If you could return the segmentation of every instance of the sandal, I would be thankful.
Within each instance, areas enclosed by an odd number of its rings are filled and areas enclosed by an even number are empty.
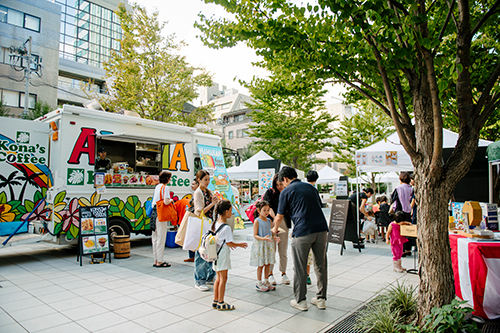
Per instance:
[[[219,304],[218,302],[217,309],[218,311],[222,311],[235,310],[235,308],[234,306],[229,304],[225,302],[220,302]]]
[[[164,262],[155,266],[158,268],[165,267],[171,267],[171,264],[167,263],[168,262]]]
[[[216,301],[214,300],[212,304],[212,308],[215,309],[219,308],[218,307],[218,301]]]

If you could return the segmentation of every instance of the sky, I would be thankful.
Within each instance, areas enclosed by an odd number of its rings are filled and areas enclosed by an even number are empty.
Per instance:
[[[204,45],[197,36],[202,33],[192,25],[199,20],[198,13],[202,12],[207,17],[214,15],[218,18],[229,15],[220,6],[212,4],[205,4],[203,0],[129,0],[129,4],[135,2],[144,7],[150,12],[159,10],[159,19],[167,22],[163,34],[170,34],[175,33],[177,41],[184,41],[187,45],[182,48],[180,53],[186,56],[188,62],[194,67],[203,67],[213,75],[213,81],[228,88],[234,88],[245,94],[249,94],[248,90],[240,85],[238,80],[250,81],[254,76],[261,77],[266,77],[266,71],[253,65],[252,62],[259,61],[259,57],[255,54],[254,50],[242,44],[232,48],[212,49]],[[329,89],[326,98],[327,104],[335,104],[340,102],[339,98],[344,99],[339,95],[344,89],[338,85]]]

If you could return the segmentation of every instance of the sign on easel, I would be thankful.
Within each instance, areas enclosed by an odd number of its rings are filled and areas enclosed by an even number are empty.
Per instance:
[[[79,252],[77,260],[80,260],[80,266],[82,266],[82,262],[83,256],[88,255],[104,258],[107,254],[109,258],[109,262],[111,262],[110,248],[109,244],[108,227],[108,206],[95,206],[93,207],[80,207],[79,210],[80,225],[79,240]],[[102,261],[102,259],[95,262]]]
[[[329,224],[329,228],[328,241],[331,243],[341,244],[341,250],[340,254],[342,255],[345,248],[345,240],[351,241],[357,244],[359,252],[361,252],[360,248],[360,244],[359,237],[352,237],[352,231],[354,224],[350,223],[348,226],[348,222],[349,216],[352,220],[352,211],[350,217],[351,202],[350,200],[333,200],[332,205]],[[346,232],[349,228],[348,236],[346,239]]]

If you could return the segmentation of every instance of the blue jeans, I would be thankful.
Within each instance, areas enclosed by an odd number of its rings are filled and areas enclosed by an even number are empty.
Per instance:
[[[195,281],[197,285],[204,285],[208,282],[213,280],[215,278],[216,274],[212,267],[212,263],[207,261],[203,260],[197,251],[195,251],[194,272]]]

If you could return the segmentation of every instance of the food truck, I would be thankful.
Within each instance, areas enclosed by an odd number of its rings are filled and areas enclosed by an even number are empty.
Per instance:
[[[34,121],[8,118],[3,118],[0,133],[0,233],[6,235],[27,218],[35,232],[46,231],[53,235],[51,240],[63,244],[78,237],[79,227],[79,208],[83,206],[107,206],[110,236],[134,233],[150,234],[149,220],[145,212],[145,202],[152,197],[161,170],[172,171],[172,178],[169,184],[171,198],[176,201],[191,196],[190,182],[201,167],[197,144],[217,147],[221,146],[220,137],[199,132],[196,128],[144,119],[137,117],[105,112],[74,106],[64,105],[62,109],[55,110]],[[94,167],[100,148],[106,150],[106,158],[111,159],[111,167],[101,173],[95,173]]]

